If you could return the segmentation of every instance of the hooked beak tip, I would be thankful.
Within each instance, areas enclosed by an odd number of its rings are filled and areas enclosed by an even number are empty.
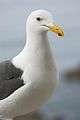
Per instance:
[[[63,37],[64,37],[64,31],[63,30],[59,25],[53,24],[53,25],[48,28],[50,28],[49,31],[51,31],[57,34],[58,36]]]

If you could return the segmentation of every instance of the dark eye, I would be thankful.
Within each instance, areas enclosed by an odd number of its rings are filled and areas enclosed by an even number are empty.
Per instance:
[[[42,19],[39,17],[36,18],[37,21],[41,21]]]

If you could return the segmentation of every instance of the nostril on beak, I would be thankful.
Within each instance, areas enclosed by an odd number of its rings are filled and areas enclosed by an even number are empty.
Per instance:
[[[55,29],[58,30],[58,28]]]

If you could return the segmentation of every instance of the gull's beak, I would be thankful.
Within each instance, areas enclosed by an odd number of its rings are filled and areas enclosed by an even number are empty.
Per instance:
[[[64,36],[64,32],[63,29],[58,25],[54,24],[51,26],[49,26],[49,31],[51,31],[55,33],[59,36],[63,36],[62,37]]]

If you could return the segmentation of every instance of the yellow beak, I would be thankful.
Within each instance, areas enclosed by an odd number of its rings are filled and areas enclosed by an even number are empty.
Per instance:
[[[49,30],[55,33],[59,36],[64,37],[64,33],[63,29],[59,26],[55,24],[52,25],[54,26],[49,26],[50,29]]]

